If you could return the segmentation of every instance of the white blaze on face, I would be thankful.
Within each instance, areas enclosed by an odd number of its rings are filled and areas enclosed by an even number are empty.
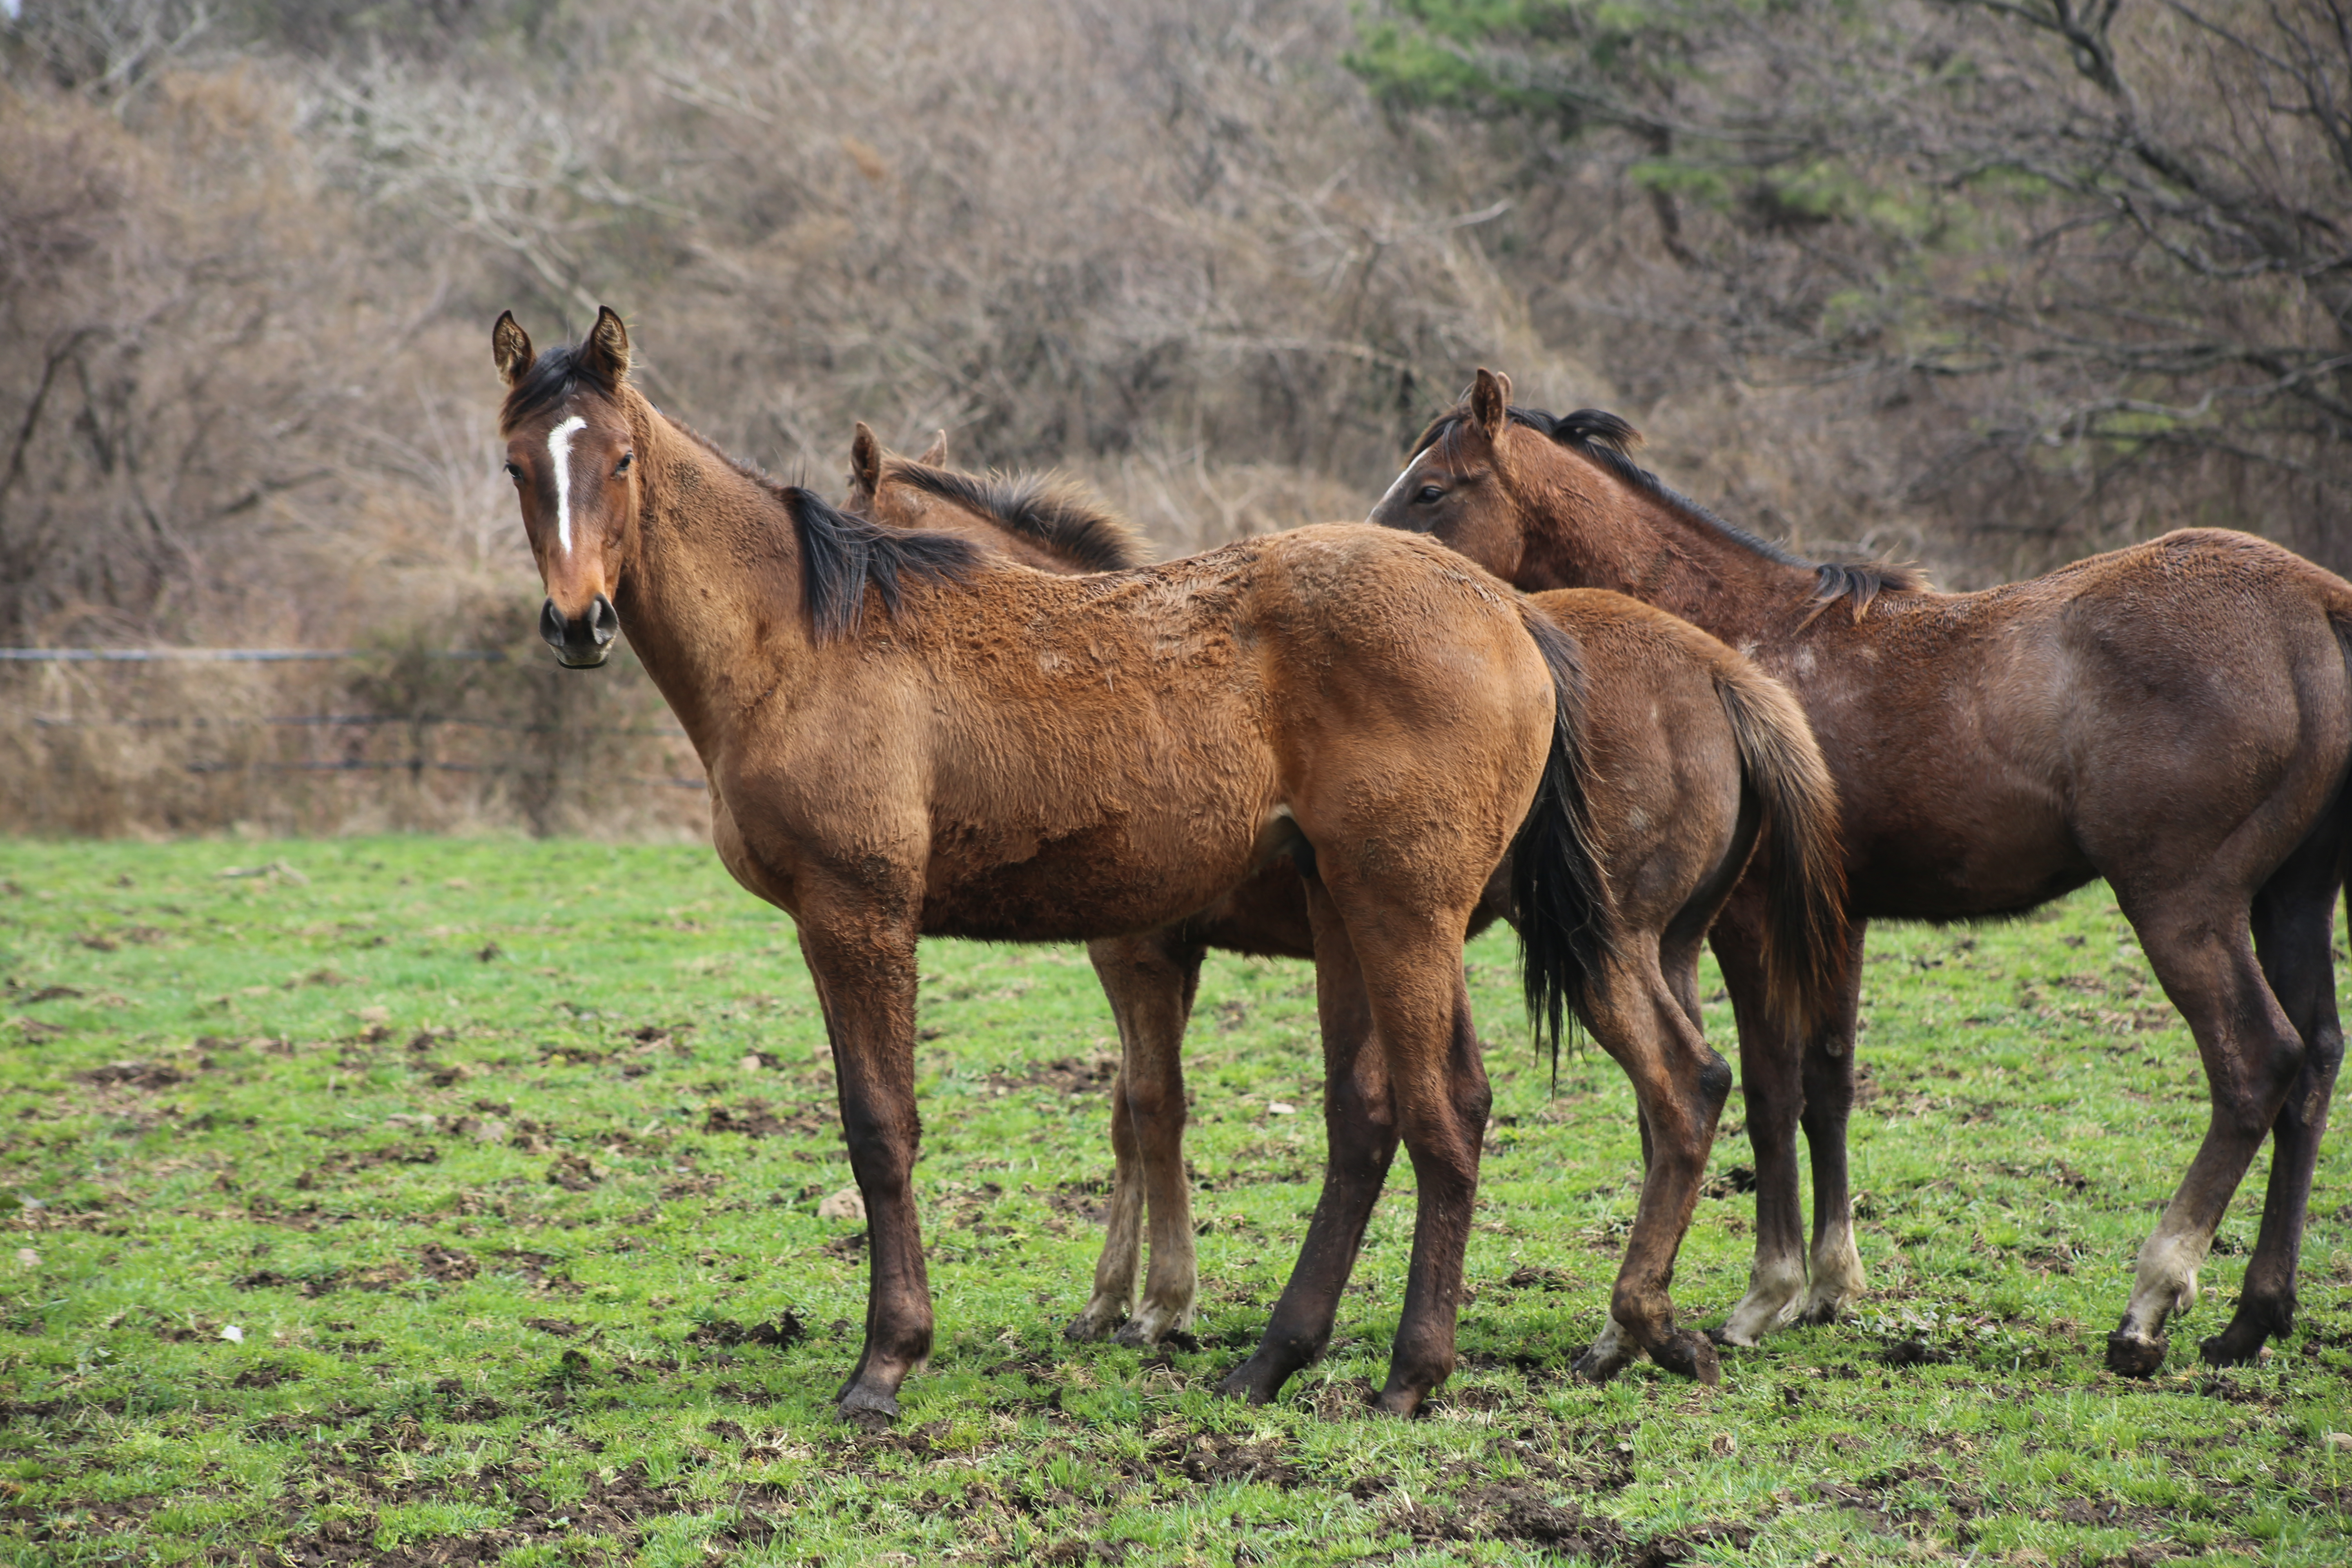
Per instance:
[[[569,449],[572,437],[586,425],[584,418],[576,415],[563,420],[550,432],[548,446],[553,467],[559,517],[559,541],[567,555],[572,548],[570,500]]]
[[[1420,466],[1420,459],[1417,456],[1397,477],[1372,509],[1376,514],[1395,497]]]

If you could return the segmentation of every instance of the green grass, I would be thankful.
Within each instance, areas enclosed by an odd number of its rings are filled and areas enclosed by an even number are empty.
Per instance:
[[[1148,1355],[1059,1338],[1087,1291],[1103,1181],[1111,1020],[1079,951],[927,944],[919,1068],[928,1141],[918,1170],[939,1312],[939,1350],[887,1436],[837,1426],[828,1400],[855,1356],[865,1288],[858,1224],[816,1214],[848,1184],[817,1011],[785,920],[734,889],[705,848],[375,839],[322,844],[0,845],[0,1212],[16,1234],[0,1256],[0,1551],[14,1562],[1013,1563],[1669,1562],[2344,1562],[2352,1475],[2352,1240],[2340,1140],[2321,1164],[2297,1337],[2258,1367],[2212,1376],[2189,1359],[2229,1310],[2259,1199],[2242,1194],[2163,1377],[2119,1381],[2100,1365],[2137,1244],[2187,1162],[2206,1114],[2195,1053],[2103,891],[2003,927],[1874,932],[1854,1146],[1873,1293],[1856,1319],[1728,1355],[1719,1392],[1635,1369],[1605,1389],[1570,1382],[1567,1363],[1597,1327],[1634,1195],[1639,1147],[1622,1077],[1592,1050],[1564,1060],[1556,1098],[1525,1039],[1507,938],[1476,943],[1470,970],[1497,1095],[1456,1374],[1421,1422],[1370,1418],[1360,1400],[1383,1368],[1410,1239],[1411,1172],[1400,1162],[1325,1361],[1261,1412],[1209,1392],[1254,1340],[1291,1261],[1321,1157],[1310,972],[1302,965],[1213,959],[1189,1056],[1204,1285],[1200,1352]],[[1676,1286],[1685,1314],[1712,1321],[1744,1286],[1753,1209],[1728,1178],[1749,1160],[1735,1100]],[[786,1348],[730,1339],[788,1318],[808,1335]],[[1709,970],[1709,1034],[1729,1048],[1728,1012]],[[1897,1366],[1886,1348],[1916,1339],[1937,1360]]]

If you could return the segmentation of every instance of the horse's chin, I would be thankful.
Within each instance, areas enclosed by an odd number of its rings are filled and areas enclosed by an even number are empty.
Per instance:
[[[610,656],[609,648],[599,648],[590,657],[575,658],[560,650],[556,656],[560,666],[571,669],[591,669],[602,667],[607,662]]]

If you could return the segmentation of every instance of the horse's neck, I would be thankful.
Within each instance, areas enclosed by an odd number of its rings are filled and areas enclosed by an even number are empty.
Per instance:
[[[721,743],[731,717],[774,692],[807,665],[810,640],[798,601],[798,564],[793,523],[772,494],[646,405],[635,416],[642,500],[635,546],[619,609],[633,649],[707,762]]]
[[[1811,568],[1775,560],[1667,500],[1589,468],[1561,482],[1540,487],[1531,510],[1543,525],[1529,531],[1518,578],[1526,585],[1605,587],[1650,603],[1735,645],[1789,632],[1801,620],[1817,581]]]

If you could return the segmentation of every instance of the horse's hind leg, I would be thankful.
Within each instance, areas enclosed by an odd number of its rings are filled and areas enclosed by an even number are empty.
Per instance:
[[[1114,983],[1114,1001],[1129,1022],[1121,1027],[1127,1045],[1121,1088],[1135,1131],[1149,1223],[1150,1256],[1142,1299],[1133,1317],[1115,1336],[1120,1343],[1145,1347],[1191,1329],[1198,1279],[1189,1190],[1182,1143],[1187,1111],[1181,1056],[1184,1031],[1195,997],[1204,949],[1166,931],[1142,939],[1127,974]]]
[[[1797,1133],[1805,1107],[1802,1068],[1805,1042],[1771,1021],[1763,1004],[1766,992],[1755,878],[1744,882],[1717,923],[1711,939],[1734,1009],[1739,1046],[1741,1087],[1755,1170],[1757,1237],[1748,1289],[1724,1322],[1708,1332],[1717,1343],[1752,1347],[1765,1335],[1795,1319],[1803,1308],[1807,1285]]]
[[[1811,1282],[1800,1320],[1808,1324],[1835,1323],[1867,1288],[1866,1277],[1853,1236],[1850,1186],[1848,1123],[1855,1090],[1855,1058],[1864,923],[1857,918],[1850,925],[1844,984],[1840,987],[1838,1013],[1826,1031],[1807,1042],[1802,1067],[1804,1098],[1801,1123],[1806,1136],[1813,1184],[1813,1228],[1811,1261]]]
[[[2106,1364],[2120,1374],[2148,1375],[2161,1366],[2166,1349],[2165,1321],[2196,1300],[2196,1276],[2229,1202],[2305,1066],[2305,1047],[2255,961],[2248,935],[2248,907],[2225,891],[2199,899],[2177,893],[2143,900],[2118,887],[2118,897],[2163,987],[2196,1037],[2212,1099],[2209,1130],[2176,1194],[2139,1254],[2135,1289],[2117,1330],[2108,1336]]]
[[[1646,1139],[1643,1194],[1611,1301],[1611,1323],[1618,1335],[1628,1336],[1664,1369],[1710,1384],[1721,1381],[1717,1352],[1706,1337],[1675,1327],[1670,1289],[1675,1260],[1696,1203],[1717,1119],[1731,1085],[1729,1066],[1704,1040],[1646,954],[1621,967],[1591,1002],[1593,1036],[1629,1075],[1640,1103]],[[1576,1364],[1579,1374],[1599,1382],[1615,1373],[1631,1356],[1621,1343],[1613,1356],[1599,1344]]]
[[[1112,1094],[1111,1140],[1114,1156],[1114,1173],[1106,1221],[1104,1247],[1095,1268],[1091,1294],[1087,1305],[1065,1328],[1065,1336],[1075,1342],[1103,1341],[1126,1320],[1132,1302],[1141,1263],[1144,1196],[1135,1131],[1126,1095],[1127,1068],[1124,1061]],[[1118,1023],[1124,1046],[1127,1029],[1123,1017]]]
[[[1398,1139],[1383,1061],[1370,1046],[1373,1031],[1363,977],[1347,932],[1320,881],[1308,878],[1307,887],[1317,961],[1318,1007],[1325,1058],[1326,1176],[1297,1263],[1255,1352],[1221,1382],[1220,1392],[1262,1405],[1273,1399],[1292,1374],[1315,1360],[1328,1344],[1339,1301],[1361,1245],[1361,1238],[1394,1155]]]
[[[1196,1283],[1187,1179],[1181,1152],[1186,1105],[1181,1065],[1182,1034],[1192,1005],[1203,953],[1202,948],[1166,930],[1135,937],[1097,941],[1087,950],[1113,1010],[1122,1046],[1122,1064],[1114,1097],[1112,1133],[1116,1163],[1105,1247],[1096,1269],[1092,1299],[1065,1331],[1073,1340],[1100,1340],[1118,1329],[1121,1343],[1150,1344],[1190,1324]],[[1136,1283],[1145,1213],[1149,1212],[1151,1234],[1150,1271],[1141,1308],[1122,1330]]]
[[[2332,945],[2343,843],[2332,831],[2299,850],[2257,895],[2251,914],[2255,945],[2270,985],[2305,1047],[2301,1069],[2273,1125],[2273,1164],[2257,1241],[2247,1268],[2236,1311],[2222,1332],[2203,1342],[2200,1353],[2212,1365],[2236,1365],[2254,1359],[2268,1338],[2290,1332],[2296,1306],[2296,1275],[2314,1171],[2344,1046],[2334,986]]]

